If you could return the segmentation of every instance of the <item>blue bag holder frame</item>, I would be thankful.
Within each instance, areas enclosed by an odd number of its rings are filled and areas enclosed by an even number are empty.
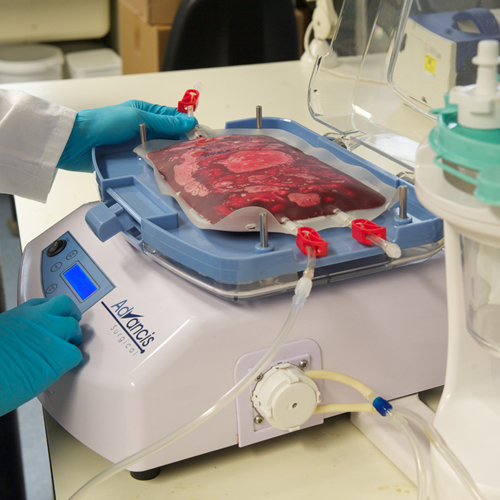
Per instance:
[[[201,277],[226,289],[241,285],[256,283],[279,276],[298,275],[305,269],[306,258],[295,245],[295,235],[270,232],[268,239],[273,251],[259,252],[259,232],[238,233],[198,229],[190,222],[174,199],[160,193],[150,166],[132,151],[139,143],[138,139],[115,146],[98,147],[93,150],[93,161],[102,202],[88,211],[86,221],[100,240],[105,241],[116,234],[123,233],[133,246],[146,253],[159,256],[170,265],[178,266],[181,272]],[[441,248],[443,235],[442,221],[422,207],[416,198],[413,185],[363,159],[316,133],[291,120],[280,118],[264,117],[262,121],[262,128],[281,129],[298,136],[313,146],[327,149],[344,162],[365,168],[383,182],[395,188],[401,185],[408,187],[407,209],[409,220],[400,220],[397,205],[378,217],[375,222],[387,228],[387,239],[396,242],[404,252],[398,263],[387,257],[378,247],[362,245],[353,239],[349,228],[333,228],[320,231],[322,238],[329,242],[328,254],[317,261],[318,270],[325,268],[324,276],[329,276],[328,281],[345,278],[355,274],[372,272],[426,259]],[[227,122],[226,129],[256,128],[256,118]],[[226,298],[239,298],[229,291],[222,294]]]

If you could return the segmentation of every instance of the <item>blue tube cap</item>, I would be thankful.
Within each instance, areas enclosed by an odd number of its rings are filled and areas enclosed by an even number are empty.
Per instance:
[[[381,397],[377,397],[373,402],[372,404],[379,414],[383,416],[386,416],[389,411],[393,408],[391,404],[388,401]]]

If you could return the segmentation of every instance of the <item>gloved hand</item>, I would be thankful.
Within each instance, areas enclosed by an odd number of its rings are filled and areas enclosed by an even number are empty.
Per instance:
[[[81,363],[83,357],[75,344],[79,344],[82,338],[79,324],[81,313],[71,299],[63,295],[48,299],[33,299],[0,315],[0,415],[6,414],[41,393],[67,371]]]
[[[148,103],[142,101],[130,100],[118,105],[85,110],[77,113],[76,119],[71,133],[57,166],[59,168],[76,171],[92,171],[92,165],[90,152],[93,147],[100,145],[112,145],[126,142],[140,135],[140,124],[145,123],[148,139],[168,138],[173,139],[178,139],[180,135],[193,129],[197,123],[195,117],[189,117],[184,113],[179,113],[177,109]]]

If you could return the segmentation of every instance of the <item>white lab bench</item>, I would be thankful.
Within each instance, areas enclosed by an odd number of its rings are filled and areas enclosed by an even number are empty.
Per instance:
[[[416,499],[416,487],[350,423],[348,414],[327,419],[325,424],[245,448],[232,447],[165,467],[156,479],[142,482],[133,479],[124,471],[88,494],[88,499],[174,499],[178,500],[245,499],[300,500],[327,498],[352,499]],[[226,121],[255,116],[255,107],[261,104],[264,115],[292,119],[319,133],[324,133],[328,130],[310,116],[307,104],[307,89],[312,70],[310,65],[297,61],[271,64],[112,77],[8,85],[77,110],[120,103],[128,99],[137,99],[174,106],[186,90],[200,81],[203,85],[199,108],[196,113],[199,122],[215,129],[224,127]],[[16,202],[22,246],[82,204],[99,199],[93,175],[59,171],[46,204],[16,198]],[[66,500],[83,484],[111,464],[77,441],[47,415],[47,430],[56,500]],[[338,78],[338,92],[339,114],[349,113],[349,90],[353,82]]]

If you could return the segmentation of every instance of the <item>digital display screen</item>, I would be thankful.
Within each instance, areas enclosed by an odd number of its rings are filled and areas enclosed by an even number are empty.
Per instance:
[[[74,290],[80,298],[83,301],[93,294],[97,289],[96,285],[92,282],[88,276],[79,264],[75,264],[75,265],[65,272],[63,274],[65,278],[69,284]]]

